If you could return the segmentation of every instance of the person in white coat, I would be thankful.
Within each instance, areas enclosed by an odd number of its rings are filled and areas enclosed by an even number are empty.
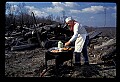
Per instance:
[[[81,66],[81,53],[82,51],[83,55],[85,61],[84,64],[87,65],[89,65],[89,62],[87,50],[87,45],[89,41],[89,37],[86,30],[82,25],[82,24],[79,23],[73,19],[71,18],[73,17],[69,17],[65,19],[66,24],[68,24],[68,27],[69,25],[71,32],[72,30],[74,34],[73,35],[69,41],[65,43],[65,46],[69,46],[71,43],[75,41],[75,51],[74,49],[75,57],[75,61],[74,65],[80,66],[79,65]]]

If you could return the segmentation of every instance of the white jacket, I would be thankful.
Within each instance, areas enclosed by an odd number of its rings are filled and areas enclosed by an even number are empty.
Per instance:
[[[68,41],[72,42],[75,41],[75,48],[74,52],[81,52],[83,48],[83,46],[85,42],[86,36],[88,35],[86,30],[83,26],[82,28],[82,24],[80,24],[77,22],[75,22],[74,29],[73,28],[74,33],[70,40]]]

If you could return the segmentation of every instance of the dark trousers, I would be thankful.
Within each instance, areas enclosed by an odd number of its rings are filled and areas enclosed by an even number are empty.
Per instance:
[[[89,63],[88,57],[87,46],[89,42],[89,36],[86,36],[86,38],[82,51],[84,59],[84,61]],[[77,63],[81,61],[81,53],[75,52],[75,63]]]

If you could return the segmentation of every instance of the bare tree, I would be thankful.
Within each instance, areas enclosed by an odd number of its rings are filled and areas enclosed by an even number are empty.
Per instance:
[[[56,18],[57,23],[58,22],[60,22],[60,17],[58,15]]]
[[[6,25],[9,25],[14,22],[14,20],[13,22],[14,18],[13,9],[11,7],[13,6],[14,7],[12,4],[6,3]]]
[[[28,11],[24,8],[25,4],[26,3],[19,3],[18,5],[19,9],[19,13],[21,16],[20,20],[21,18],[21,25],[24,25],[24,14],[28,13],[26,12]]]
[[[46,18],[46,23],[51,24],[52,24],[53,19],[53,15],[51,14],[52,15],[48,15]]]
[[[66,19],[65,12],[66,11],[62,11],[63,17],[63,23],[65,23],[65,17]]]

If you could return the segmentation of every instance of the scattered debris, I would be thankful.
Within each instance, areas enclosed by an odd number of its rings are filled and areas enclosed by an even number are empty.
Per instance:
[[[58,27],[58,25],[44,25],[40,24],[40,25],[34,25],[30,27],[25,26],[20,28],[19,26],[14,30],[9,31],[11,30],[6,31],[5,38],[5,76],[10,77],[56,77],[55,71],[54,68],[55,64],[55,60],[49,60],[48,65],[49,68],[52,68],[47,71],[43,70],[45,69],[45,52],[46,52],[48,48],[52,47],[57,46],[57,42],[60,40],[64,42],[63,43],[69,40],[70,38],[69,36],[71,35],[67,28]],[[115,78],[116,76],[116,37],[115,39],[116,31],[112,29],[110,31],[114,33],[110,33],[108,29],[107,32],[103,32],[105,31],[103,30],[108,28],[94,28],[94,31],[90,31],[89,33],[90,39],[90,45],[88,46],[88,50],[89,56],[90,66],[84,66],[83,64],[81,67],[77,67],[71,66],[71,61],[68,61],[64,62],[63,66],[60,67],[62,68],[59,68],[58,75],[57,77],[62,77],[81,78]],[[39,46],[39,42],[38,41],[36,32],[34,28],[34,26],[36,26],[36,28],[40,37],[42,47]],[[84,62],[83,61],[84,60],[82,56],[82,61],[81,60],[82,65]],[[74,55],[73,57],[73,63],[74,61]],[[34,49],[28,50],[31,48],[33,48]]]

